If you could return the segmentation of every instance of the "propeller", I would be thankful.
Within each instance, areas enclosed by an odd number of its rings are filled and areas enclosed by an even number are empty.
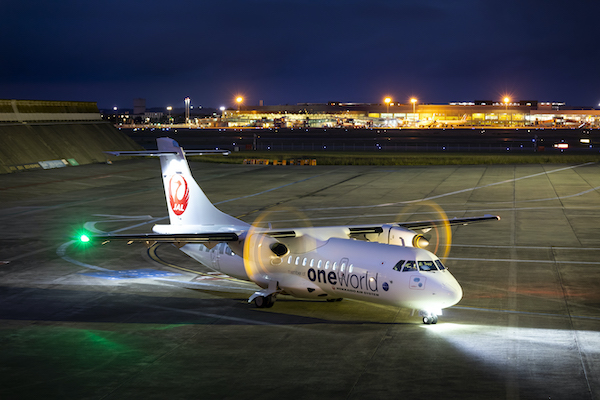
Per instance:
[[[413,239],[413,246],[425,249],[435,254],[440,258],[445,260],[449,254],[451,247],[452,235],[450,226],[447,215],[441,207],[436,203],[430,200],[427,200],[416,203],[411,203],[402,210],[401,215],[409,215],[424,214],[427,216],[422,219],[441,221],[429,229],[422,229]]]
[[[262,286],[268,285],[274,273],[280,272],[279,266],[282,262],[282,258],[289,254],[290,250],[289,246],[286,242],[293,242],[295,239],[291,231],[287,237],[281,229],[285,229],[285,224],[292,224],[297,227],[303,225],[310,227],[308,220],[305,215],[298,210],[290,207],[277,207],[259,214],[252,224],[245,237],[243,252],[244,266],[248,277],[253,281]],[[278,235],[269,236],[268,232],[274,232],[280,231]],[[277,239],[283,236],[289,238],[283,242]],[[297,216],[293,219],[290,219],[291,216]],[[272,226],[277,223],[277,227]]]

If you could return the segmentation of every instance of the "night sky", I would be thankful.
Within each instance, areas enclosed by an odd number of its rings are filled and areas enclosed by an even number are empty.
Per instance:
[[[380,103],[385,95],[404,103],[413,95],[426,104],[485,99],[498,101],[507,93],[515,100],[563,101],[572,106],[597,106],[600,102],[600,0],[502,0],[404,0],[343,1],[311,0],[135,1],[39,0],[0,0],[2,49],[0,68],[0,99],[22,99],[96,101],[100,108],[132,108],[134,98],[145,98],[148,107],[183,106],[183,97],[190,96],[194,106],[215,107],[232,104],[235,96],[242,93],[248,106],[263,100],[265,105],[336,101]]]

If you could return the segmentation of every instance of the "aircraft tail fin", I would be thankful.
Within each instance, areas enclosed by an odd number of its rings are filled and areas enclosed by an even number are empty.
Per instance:
[[[163,182],[171,225],[224,225],[239,224],[238,220],[218,210],[210,201],[192,176],[184,151],[175,140],[166,137],[157,139],[158,150],[162,153],[160,158]]]
[[[184,151],[175,140],[167,137],[157,138],[158,151],[136,151],[106,152],[114,155],[135,156],[158,156],[160,159],[164,189],[171,226],[196,226],[195,230],[211,229],[210,226],[239,226],[245,223],[220,211],[212,204],[193,177],[186,158],[185,154],[197,155],[213,153],[229,154],[228,151],[218,150]]]

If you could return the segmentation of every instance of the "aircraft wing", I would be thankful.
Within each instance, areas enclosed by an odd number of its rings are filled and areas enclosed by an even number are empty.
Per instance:
[[[400,227],[412,230],[424,230],[442,226],[446,223],[452,226],[457,225],[464,225],[492,220],[500,220],[499,216],[487,214],[486,215],[477,217],[456,218],[443,220],[427,220],[421,221],[401,222],[379,225],[364,225],[344,226],[313,228],[304,228],[284,230],[279,231],[273,230],[266,230],[261,233],[277,239],[293,238],[303,234],[319,234],[316,232],[324,232],[326,237],[329,234],[338,237],[343,231],[343,235],[348,235],[352,237],[367,234],[378,234],[382,233],[384,229],[384,225],[388,227],[393,226]]]
[[[232,242],[240,239],[238,234],[233,232],[215,232],[213,233],[198,233],[164,234],[155,233],[143,234],[104,234],[84,235],[78,239],[84,241],[101,241],[104,243],[111,241],[143,242],[150,243],[179,243],[183,244],[187,243]],[[499,216],[487,214],[479,217],[456,218],[444,220],[431,220],[404,222],[390,224],[386,224],[413,230],[423,230],[441,226],[447,223],[452,226],[457,225],[466,225],[471,223],[482,222],[492,220],[500,220]],[[345,226],[334,227],[334,229],[347,229],[346,234],[353,236],[364,234],[382,233],[383,229],[382,225],[360,225],[358,226]],[[269,231],[267,230],[260,232],[276,239],[296,238],[301,230],[305,232],[306,228],[297,230],[293,229],[279,231],[273,230]],[[328,230],[332,228],[331,227],[320,228]]]
[[[396,225],[404,227],[413,230],[426,229],[431,228],[442,225],[447,223],[451,226],[458,225],[466,225],[472,223],[487,221],[492,220],[500,220],[500,216],[487,214],[480,217],[455,218],[444,220],[431,220],[425,221],[403,222],[396,223]]]
[[[104,243],[115,240],[117,241],[138,242],[165,243],[197,243],[220,242],[229,242],[239,240],[239,236],[233,232],[217,232],[213,233],[178,234],[158,234],[154,233],[146,234],[105,234],[83,235],[78,239],[84,241],[88,241],[92,240],[97,241],[101,241]]]

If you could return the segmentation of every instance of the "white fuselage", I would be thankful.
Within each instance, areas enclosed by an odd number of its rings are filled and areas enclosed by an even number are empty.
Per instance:
[[[275,280],[283,292],[301,298],[349,298],[402,307],[425,310],[439,310],[456,304],[462,297],[462,289],[451,273],[443,267],[435,255],[423,249],[347,239],[333,238],[323,242],[315,242],[315,248],[309,251],[295,253],[291,251],[283,257],[270,257],[268,272],[257,274],[250,279],[246,271],[243,258],[231,250],[227,243],[221,243],[211,249],[199,244],[188,244],[180,249],[206,266],[236,278],[253,281],[261,287],[267,287],[269,281]],[[414,270],[397,266],[401,260],[414,262]],[[429,268],[419,268],[419,263]]]

